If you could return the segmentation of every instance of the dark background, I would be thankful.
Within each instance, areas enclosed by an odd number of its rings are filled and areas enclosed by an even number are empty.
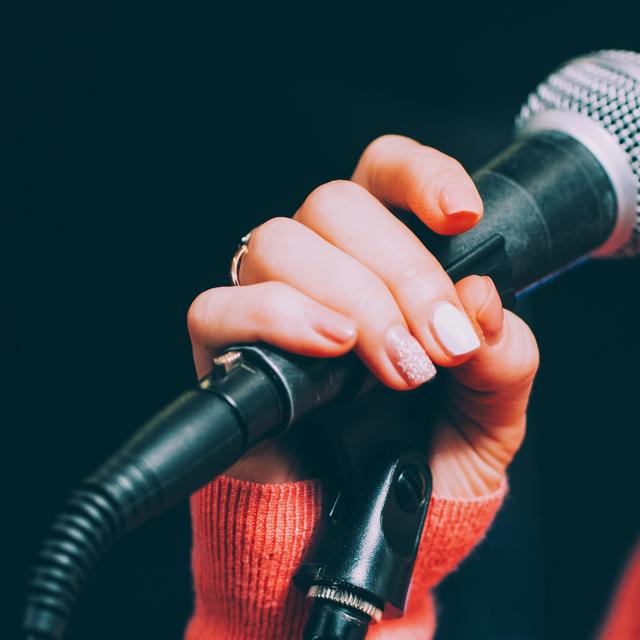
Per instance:
[[[212,3],[127,3],[39,4],[24,2],[3,20],[5,129],[1,250],[3,281],[2,420],[3,530],[2,578],[9,596],[0,637],[13,637],[25,568],[46,525],[68,492],[161,405],[194,382],[184,313],[199,291],[225,282],[227,264],[239,237],[263,218],[292,214],[308,192],[326,180],[348,177],[365,143],[383,132],[403,133],[442,149],[475,169],[510,139],[513,118],[525,96],[551,69],[574,55],[601,48],[639,49],[637,4],[610,3],[607,8],[567,3],[437,8],[425,2],[417,10],[393,2],[382,9],[305,4],[293,9],[218,8]],[[640,528],[638,466],[640,438],[636,417],[638,343],[636,339],[638,262],[588,264],[529,296],[527,313],[541,344],[542,360],[526,445],[514,465],[511,494],[488,540],[440,590],[441,640],[476,638],[590,638],[603,616],[611,591]],[[123,541],[96,572],[70,629],[68,638],[179,638],[191,607],[188,512],[185,505],[162,517]]]

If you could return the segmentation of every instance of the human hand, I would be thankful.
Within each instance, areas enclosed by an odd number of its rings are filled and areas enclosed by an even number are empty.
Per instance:
[[[385,136],[374,141],[363,153],[351,181],[330,182],[314,190],[292,218],[273,218],[254,230],[240,270],[241,287],[219,287],[202,293],[191,306],[188,319],[198,377],[208,374],[214,355],[233,343],[263,341],[296,353],[318,357],[335,357],[353,349],[381,382],[396,390],[408,390],[426,382],[435,374],[435,363],[447,377],[446,398],[434,431],[429,457],[436,495],[458,498],[482,495],[496,490],[524,435],[526,406],[539,359],[534,337],[524,322],[503,307],[491,279],[474,275],[454,284],[439,263],[409,230],[386,207],[401,207],[412,212],[435,232],[449,235],[464,232],[480,220],[483,206],[475,186],[459,163],[439,152],[399,136]],[[261,482],[280,483],[305,477],[294,446],[285,438],[255,448],[227,472],[234,477]]]

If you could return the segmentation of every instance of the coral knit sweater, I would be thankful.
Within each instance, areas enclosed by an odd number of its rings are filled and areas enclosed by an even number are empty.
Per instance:
[[[291,583],[320,515],[322,496],[321,482],[312,480],[278,485],[262,485],[220,477],[193,495],[191,501],[194,540],[192,554],[195,594],[195,612],[187,628],[185,640],[292,640],[301,637],[307,604],[304,596]],[[435,627],[434,605],[429,592],[445,575],[452,571],[479,541],[490,525],[502,501],[507,482],[494,494],[470,500],[452,500],[436,496],[432,497],[424,530],[405,614],[398,620],[386,620],[371,626],[367,638],[373,640],[415,640],[432,638]],[[623,578],[600,636],[600,640],[640,640],[640,544],[638,544]]]
[[[193,545],[192,558],[195,593],[195,611],[186,631],[186,640],[290,640],[301,638],[307,605],[305,597],[291,582],[318,521],[322,502],[322,484],[316,480],[274,485],[257,484],[220,477],[192,496]],[[456,501],[432,495],[407,605],[404,617],[371,625],[367,638],[373,640],[415,640],[432,638],[435,626],[434,605],[429,592],[443,577],[454,569],[484,535],[502,502],[507,482],[491,496]]]

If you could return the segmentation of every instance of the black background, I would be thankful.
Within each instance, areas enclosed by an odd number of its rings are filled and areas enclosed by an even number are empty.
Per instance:
[[[326,180],[348,177],[365,143],[381,133],[400,132],[447,151],[473,170],[509,140],[513,118],[526,94],[556,65],[575,55],[601,48],[639,49],[637,3],[611,3],[605,8],[572,3],[407,7],[394,2],[381,8],[301,4],[294,8],[217,7],[212,3],[132,3],[24,4],[3,19],[6,168],[3,172],[2,253],[4,338],[2,356],[3,578],[8,596],[1,637],[13,637],[25,568],[49,519],[68,491],[160,406],[194,381],[184,315],[194,295],[226,280],[226,266],[239,237],[263,218],[292,214],[308,192]],[[583,638],[595,633],[614,584],[640,528],[638,466],[640,439],[636,416],[639,344],[636,338],[638,262],[588,264],[530,295],[527,313],[541,344],[542,359],[527,443],[513,470],[511,495],[488,540],[441,589],[441,638]],[[87,589],[68,638],[179,638],[191,608],[188,513],[185,505],[131,535],[103,564]]]

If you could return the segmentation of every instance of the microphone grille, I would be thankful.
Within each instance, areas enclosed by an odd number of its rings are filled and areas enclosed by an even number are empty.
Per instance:
[[[628,256],[640,253],[640,53],[616,50],[604,50],[571,60],[553,73],[531,93],[516,120],[517,129],[538,128],[552,128],[576,133],[576,126],[570,127],[571,113],[586,116],[608,134],[617,145],[606,143],[609,147],[603,159],[600,153],[595,154],[608,171],[614,185],[618,199],[619,217],[626,215],[628,221],[623,239],[601,253],[611,256]],[[551,126],[538,124],[542,121],[555,124]]]

